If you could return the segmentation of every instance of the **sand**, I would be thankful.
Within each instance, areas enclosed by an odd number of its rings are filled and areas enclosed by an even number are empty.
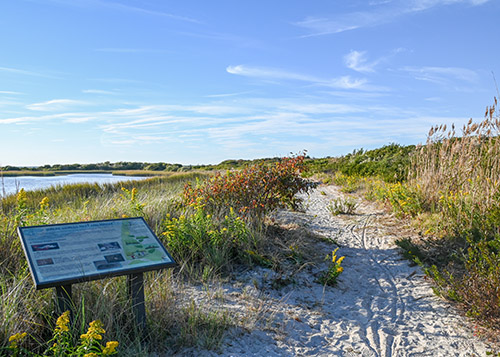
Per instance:
[[[485,356],[491,347],[475,335],[473,323],[461,315],[448,303],[434,294],[430,283],[418,266],[413,266],[402,257],[394,243],[395,238],[404,236],[405,232],[385,229],[380,223],[387,213],[371,204],[363,203],[357,208],[356,215],[348,216],[333,216],[327,208],[331,200],[342,195],[335,186],[320,186],[308,196],[303,196],[305,200],[305,212],[280,211],[275,218],[281,222],[298,224],[333,241],[316,242],[315,250],[324,257],[335,248],[334,240],[340,247],[337,255],[346,256],[342,264],[345,269],[335,287],[323,286],[316,281],[317,276],[326,266],[326,261],[307,266],[293,277],[294,283],[276,289],[269,286],[273,271],[260,267],[241,273],[235,281],[222,284],[219,288],[222,298],[220,307],[234,311],[232,316],[254,322],[245,322],[247,328],[234,328],[230,330],[218,351],[186,350],[181,355],[226,356]]]

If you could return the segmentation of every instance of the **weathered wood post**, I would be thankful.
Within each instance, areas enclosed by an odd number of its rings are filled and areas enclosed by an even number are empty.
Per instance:
[[[146,330],[146,313],[145,308],[144,285],[144,276],[142,272],[140,273],[131,274],[127,276],[128,293],[132,303],[132,307],[135,317],[137,325],[140,331],[145,332]]]
[[[58,315],[60,315],[66,311],[70,311],[70,316],[73,316],[73,309],[74,305],[72,299],[72,285],[70,284],[63,285],[57,286],[56,285],[57,311]]]

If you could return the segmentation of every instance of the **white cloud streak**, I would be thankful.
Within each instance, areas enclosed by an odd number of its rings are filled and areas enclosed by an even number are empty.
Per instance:
[[[84,105],[88,103],[79,100],[63,99],[55,99],[44,102],[30,104],[26,106],[27,109],[35,111],[57,111],[66,110],[70,107],[78,105]]]
[[[238,65],[236,66],[229,66],[225,69],[228,73],[242,76],[258,78],[266,80],[292,80],[306,82],[315,85],[341,89],[349,89],[372,90],[376,88],[367,84],[369,82],[365,79],[354,79],[349,76],[345,76],[329,79],[325,79],[313,76],[297,73],[284,71],[279,69],[253,67],[242,65]]]
[[[93,89],[85,89],[87,90],[82,90],[82,93],[89,94],[107,95],[114,95],[118,94],[117,92],[105,90]]]
[[[391,22],[403,16],[411,15],[437,7],[458,4],[462,4],[472,6],[480,6],[492,0],[399,0],[397,1],[384,1],[377,4],[377,8],[370,12],[366,11],[347,13],[329,17],[308,16],[301,21],[297,21],[294,25],[306,29],[309,33],[300,37],[308,37],[330,35],[366,27],[370,27]]]
[[[158,10],[147,9],[142,7],[127,5],[117,2],[104,1],[98,0],[73,0],[69,1],[63,0],[50,0],[51,2],[66,6],[75,6],[85,8],[108,8],[114,10],[129,12],[138,14],[162,17],[174,20],[191,23],[200,23],[200,21],[191,17],[183,16],[162,11]]]
[[[408,73],[418,80],[426,81],[442,85],[448,85],[458,81],[472,83],[476,83],[479,79],[478,74],[474,71],[469,69],[456,67],[433,67],[431,66],[417,67],[408,66],[401,69]]]
[[[40,73],[25,70],[21,69],[6,67],[0,67],[0,72],[7,72],[7,73],[23,75],[30,76],[42,77],[49,78],[53,78],[53,77]]]

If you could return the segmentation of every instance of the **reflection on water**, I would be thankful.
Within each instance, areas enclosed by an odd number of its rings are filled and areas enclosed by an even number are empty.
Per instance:
[[[0,196],[14,194],[23,187],[26,191],[47,188],[51,186],[71,184],[82,183],[96,183],[100,184],[120,182],[120,181],[139,180],[146,178],[147,177],[115,176],[111,174],[70,174],[72,175],[50,176],[45,177],[41,176],[29,176],[7,177],[3,177],[0,183]]]

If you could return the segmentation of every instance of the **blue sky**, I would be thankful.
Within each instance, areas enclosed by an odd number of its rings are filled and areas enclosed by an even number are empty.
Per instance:
[[[14,0],[0,3],[0,166],[129,161],[180,163],[184,164],[217,163],[226,159],[247,159],[280,156],[305,150],[313,157],[338,156],[360,148],[371,149],[391,143],[414,144],[425,141],[428,130],[432,125],[453,123],[460,126],[471,118],[480,119],[497,94],[493,73],[500,79],[500,50],[498,46],[500,0],[370,0],[253,1],[71,0]]]

